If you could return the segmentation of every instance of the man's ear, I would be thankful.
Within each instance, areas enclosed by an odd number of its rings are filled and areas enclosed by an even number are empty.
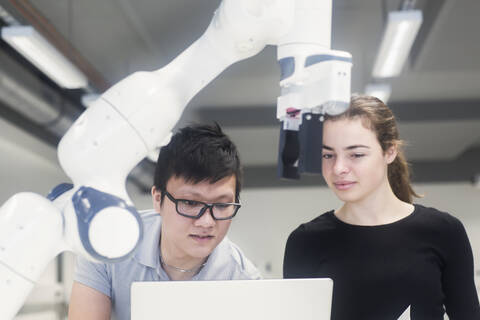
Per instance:
[[[161,214],[161,199],[162,193],[155,188],[155,186],[154,185],[151,189],[152,200],[153,206],[156,212]]]
[[[392,163],[395,159],[398,153],[398,149],[397,145],[393,145],[387,149],[385,153],[385,157],[387,164],[388,164]]]

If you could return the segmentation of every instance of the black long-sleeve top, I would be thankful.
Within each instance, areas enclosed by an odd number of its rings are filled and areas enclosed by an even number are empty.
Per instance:
[[[446,213],[419,205],[415,205],[414,213],[401,220],[390,224],[375,226],[362,226],[347,224],[336,218],[332,210],[307,223],[300,225],[288,238],[284,260],[284,278],[328,277],[334,280],[334,286],[331,319],[338,320],[382,320],[397,319],[411,305],[411,320],[441,320],[446,310],[450,320],[480,320],[480,307],[474,282],[473,259],[471,247],[463,225],[458,219]]]

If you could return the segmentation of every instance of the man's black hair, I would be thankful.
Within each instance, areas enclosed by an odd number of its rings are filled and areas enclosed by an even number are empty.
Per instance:
[[[198,183],[204,181],[214,183],[226,177],[234,175],[236,179],[235,198],[238,202],[242,183],[243,175],[238,152],[236,147],[227,135],[225,135],[219,125],[216,123],[213,125],[193,125],[182,128],[171,139],[168,145],[161,148],[155,170],[154,185],[156,189],[162,193],[161,202],[163,202],[167,183],[171,177],[179,177],[190,183]]]

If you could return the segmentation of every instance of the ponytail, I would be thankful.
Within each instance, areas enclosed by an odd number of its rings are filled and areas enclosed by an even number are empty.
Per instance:
[[[393,191],[396,197],[405,202],[409,203],[413,203],[413,197],[421,197],[413,189],[411,185],[410,177],[410,173],[409,166],[404,155],[403,150],[398,150],[397,156],[393,162],[388,165],[388,180]]]

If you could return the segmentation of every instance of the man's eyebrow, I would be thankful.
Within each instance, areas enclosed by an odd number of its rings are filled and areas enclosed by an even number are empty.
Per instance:
[[[180,197],[183,198],[200,198],[200,199],[204,198],[204,194],[191,190],[186,190],[182,192],[179,192],[184,195],[182,196]],[[210,202],[217,202],[217,201],[225,199],[226,200],[231,198],[233,196],[229,193],[223,193],[225,194],[221,194],[214,198],[213,197],[213,201]],[[204,201],[207,202],[209,201]]]
[[[216,198],[214,202],[218,202],[222,203],[227,202],[235,202],[235,197],[234,195],[232,199],[232,195],[225,195],[227,194],[220,196]]]

